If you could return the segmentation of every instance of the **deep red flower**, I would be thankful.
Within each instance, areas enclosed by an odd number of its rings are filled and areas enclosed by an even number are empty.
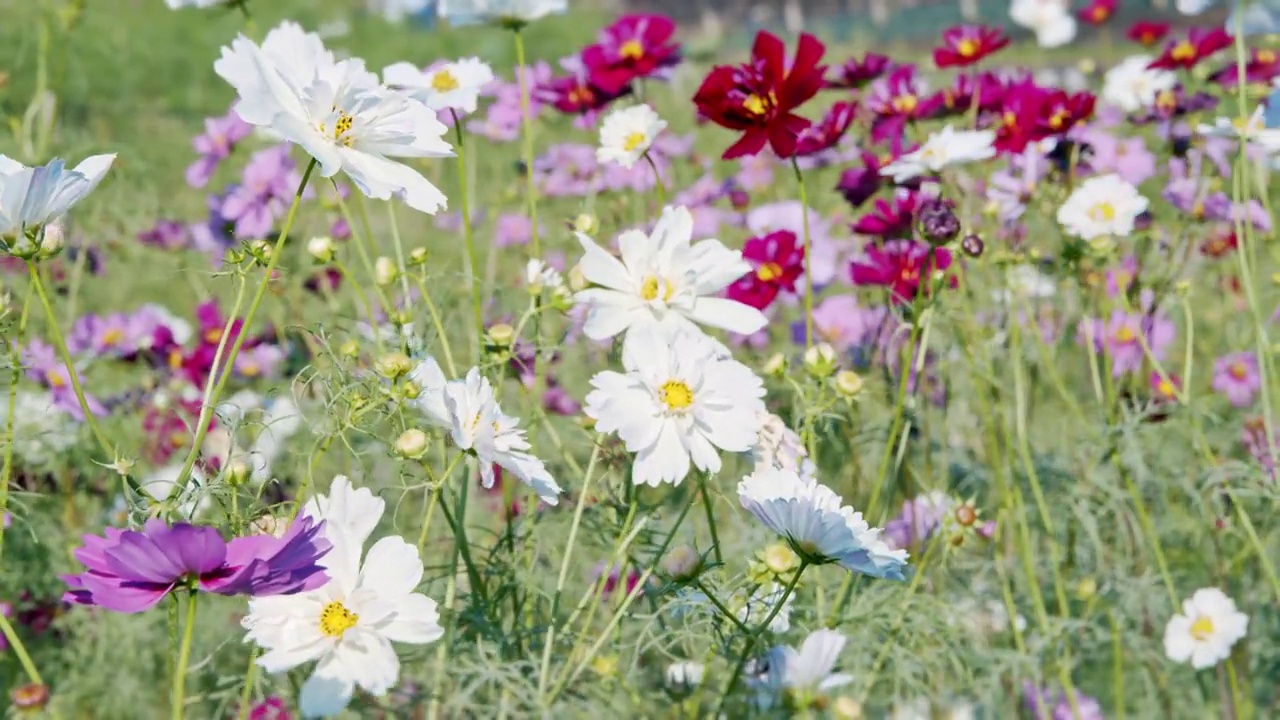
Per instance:
[[[975,76],[964,74],[958,75],[949,87],[941,89],[927,102],[936,108],[935,117],[942,117],[960,115],[971,112],[975,98],[981,111],[988,112],[1001,108],[1006,86],[994,73],[985,72]]]
[[[1068,93],[1062,90],[1054,89],[1043,95],[1038,117],[1039,139],[1065,134],[1076,125],[1092,116],[1096,103],[1096,96],[1086,91]]]
[[[553,78],[548,82],[540,85],[535,89],[535,96],[540,102],[551,105],[563,113],[573,115],[587,115],[600,112],[615,100],[631,93],[632,89],[629,85],[616,92],[607,92],[592,83],[589,72],[585,66],[580,66],[565,76]]]
[[[856,102],[838,102],[818,122],[813,124],[799,135],[795,152],[796,156],[806,156],[813,155],[834,147],[846,133],[853,121],[857,110]]]
[[[842,174],[836,188],[854,208],[859,207],[869,199],[883,186],[891,181],[880,174],[882,168],[907,153],[914,151],[918,146],[903,147],[900,137],[893,145],[891,151],[880,155],[865,150],[861,151],[862,167],[848,167]],[[916,178],[903,184],[903,187],[917,188],[922,178]]]
[[[1186,38],[1170,40],[1166,45],[1162,55],[1147,66],[1154,69],[1173,69],[1177,68],[1190,69],[1206,58],[1231,45],[1234,41],[1231,35],[1221,28],[1206,29],[1198,27],[1191,27]]]
[[[1112,18],[1115,14],[1118,4],[1118,0],[1092,0],[1089,5],[1076,12],[1078,17],[1083,22],[1093,25],[1099,25],[1103,24]]]
[[[1213,233],[1199,246],[1200,254],[1210,258],[1219,259],[1235,251],[1238,247],[1238,239],[1235,232],[1229,228],[1225,228]]]
[[[1129,39],[1147,47],[1153,46],[1165,38],[1171,29],[1168,23],[1148,21],[1138,21],[1132,24],[1126,34]]]
[[[794,156],[800,133],[809,127],[810,121],[792,112],[814,96],[822,86],[825,66],[820,65],[825,46],[811,34],[801,33],[793,61],[788,69],[783,41],[767,31],[760,31],[756,36],[750,62],[736,66],[715,66],[705,79],[693,99],[701,114],[721,126],[742,132],[742,136],[721,155],[725,160],[759,153],[767,143],[778,157],[789,158]]]
[[[601,31],[598,42],[582,50],[582,60],[588,71],[591,84],[606,94],[618,94],[634,80],[651,76],[659,70],[677,64],[680,59],[679,45],[671,41],[676,24],[666,15],[626,15]]]
[[[874,142],[882,142],[900,137],[907,122],[931,117],[936,109],[935,100],[923,97],[926,85],[918,78],[914,64],[895,67],[887,76],[876,81],[869,90],[865,105],[875,116],[872,124],[871,137]]]
[[[958,66],[962,67],[974,64],[1008,45],[1010,40],[999,28],[977,25],[961,25],[948,28],[942,35],[943,46],[934,50],[933,55],[935,65],[940,68]]]
[[[888,239],[904,237],[910,234],[919,200],[916,193],[900,189],[891,202],[881,199],[876,200],[872,211],[858,219],[852,226],[853,232],[864,235],[875,236]]]
[[[752,266],[752,270],[730,286],[727,291],[729,298],[761,310],[769,306],[782,291],[795,292],[795,283],[803,272],[804,248],[798,241],[796,234],[787,230],[779,230],[760,237],[751,238],[744,244],[742,255]]]
[[[1000,152],[1021,153],[1029,143],[1065,134],[1075,126],[1092,115],[1096,102],[1095,96],[1088,92],[1068,93],[1062,90],[1039,87],[1029,80],[1006,87],[1004,105],[994,124],[996,135],[995,146]]]
[[[923,288],[927,292],[927,281],[935,270],[945,271],[952,264],[952,254],[944,248],[934,248],[926,243],[910,240],[889,240],[881,246],[873,243],[866,245],[863,258],[851,262],[850,271],[852,283],[857,286],[875,286],[887,288],[891,293],[892,302],[899,304],[913,301]]]
[[[1280,75],[1280,56],[1273,50],[1262,48],[1253,48],[1245,66],[1245,83],[1255,83],[1268,84],[1275,78]],[[1212,81],[1225,87],[1234,87],[1238,84],[1239,70],[1236,61],[1232,61],[1209,77]]]
[[[893,67],[893,61],[887,56],[869,52],[864,55],[863,59],[851,58],[843,64],[833,68],[833,74],[825,79],[826,88],[853,89],[860,89],[890,71]]]

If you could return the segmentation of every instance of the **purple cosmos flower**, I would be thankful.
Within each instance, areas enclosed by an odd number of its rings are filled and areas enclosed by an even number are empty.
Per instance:
[[[745,156],[738,158],[739,171],[733,177],[733,184],[750,192],[766,190],[772,187],[774,183],[774,166],[777,162],[777,157],[770,152],[762,152],[752,156]]]
[[[186,225],[174,220],[160,219],[154,227],[138,234],[138,240],[143,244],[168,250],[175,249],[185,246],[188,242],[188,235]]]
[[[520,74],[528,72],[527,89],[530,93],[529,106],[529,116],[531,120],[536,119],[542,112],[544,105],[533,91],[538,87],[549,83],[553,76],[553,68],[543,60],[530,67],[516,68],[515,80],[510,82],[497,78],[485,87],[481,94],[493,98],[494,102],[489,106],[485,117],[470,120],[467,125],[468,131],[485,137],[496,142],[510,142],[519,138],[522,121]]]
[[[1207,155],[1194,148],[1188,151],[1185,158],[1172,158],[1169,162],[1169,180],[1162,194],[1165,200],[1181,211],[1198,220],[1211,219],[1221,220],[1228,216],[1231,210],[1232,202],[1224,192],[1212,190],[1209,181],[1209,177],[1203,174],[1203,161]]]
[[[322,534],[323,523],[315,523],[305,516],[295,521],[280,539],[266,534],[224,540],[215,528],[181,523],[170,526],[160,519],[149,520],[140,531],[107,528],[104,536],[85,535],[83,546],[73,554],[87,569],[79,575],[62,576],[70,589],[64,594],[65,601],[102,607],[116,612],[135,613],[151,609],[173,590],[187,583],[203,591],[227,595],[269,596],[302,592],[320,587],[328,580],[318,562],[331,547]]]
[[[1252,404],[1261,387],[1261,377],[1256,356],[1250,352],[1238,352],[1225,355],[1216,360],[1212,385],[1213,390],[1224,395],[1236,407],[1246,407]]]
[[[1088,344],[1091,340],[1095,352],[1103,352],[1111,358],[1113,376],[1118,377],[1128,373],[1141,371],[1144,360],[1144,353],[1139,336],[1144,337],[1154,356],[1158,359],[1162,357],[1164,351],[1173,340],[1176,331],[1175,324],[1161,313],[1150,315],[1139,313],[1127,313],[1121,310],[1115,310],[1107,322],[1093,318],[1082,319],[1079,328],[1079,339],[1082,344]]]
[[[233,109],[224,116],[205,119],[205,133],[193,138],[193,146],[200,157],[186,170],[186,181],[192,188],[204,188],[220,163],[229,156],[236,144],[248,136],[253,127],[241,119]]]
[[[1098,127],[1091,126],[1078,133],[1076,137],[1091,147],[1093,152],[1089,162],[1091,168],[1096,174],[1115,173],[1128,182],[1136,186],[1156,174],[1156,160],[1154,154],[1148,150],[1144,139],[1140,136],[1122,137],[1108,132]]]
[[[884,527],[884,539],[893,549],[905,549],[924,542],[936,532],[954,503],[952,499],[941,491],[934,491],[905,501],[901,513],[886,523]]]
[[[987,197],[996,204],[998,217],[1005,223],[1011,223],[1019,219],[1050,169],[1050,164],[1038,148],[1032,143],[1020,154],[1010,156],[1007,169],[992,174],[987,187]]]
[[[494,245],[499,248],[517,245],[524,245],[530,242],[532,235],[532,224],[528,216],[522,213],[504,213],[495,218],[494,237]]]
[[[275,377],[278,373],[279,367],[286,357],[285,351],[277,345],[267,343],[263,343],[243,350],[236,358],[233,369],[236,373],[245,378]]]
[[[599,188],[599,166],[593,146],[577,143],[560,143],[550,147],[544,155],[535,159],[533,168],[542,194],[551,197],[580,197],[589,195]]]
[[[229,221],[234,222],[234,232],[237,237],[244,239],[266,238],[271,232],[277,218],[281,216],[289,206],[300,180],[288,144],[261,150],[253,154],[244,169],[241,183],[230,190],[221,206],[221,214]]]
[[[838,352],[846,352],[872,343],[883,331],[887,325],[897,324],[888,322],[888,308],[884,306],[869,308],[861,307],[853,295],[835,295],[826,298],[813,309],[813,323],[816,338],[831,345]],[[799,342],[803,342],[804,324],[799,322],[800,335]]]
[[[131,314],[115,313],[107,315],[86,315],[79,318],[74,322],[67,338],[69,351],[76,354],[85,353],[98,357],[105,356],[127,356],[133,354],[140,344],[144,345],[149,342],[153,328],[149,325],[139,325]]]
[[[1080,713],[1075,712],[1065,692],[1061,691],[1052,692],[1046,688],[1041,688],[1026,680],[1023,684],[1024,703],[1035,720],[1106,720],[1099,701],[1076,690],[1076,705]]]

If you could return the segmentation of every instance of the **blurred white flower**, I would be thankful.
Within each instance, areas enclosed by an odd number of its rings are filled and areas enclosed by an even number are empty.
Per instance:
[[[1035,33],[1038,44],[1043,47],[1057,47],[1070,43],[1075,37],[1077,30],[1077,22],[1065,0],[1013,0],[1009,12],[1010,17],[1015,23],[1028,29]]]
[[[780,645],[773,648],[767,656],[767,673],[765,679],[766,686],[776,693],[788,691],[801,697],[810,697],[847,684],[854,679],[850,674],[835,673],[834,668],[847,639],[842,633],[828,629],[820,629],[810,634],[798,650],[790,646]]]
[[[459,448],[473,452],[478,458],[483,487],[492,488],[495,482],[493,465],[497,464],[531,487],[543,502],[552,505],[558,504],[558,495],[562,490],[547,471],[543,462],[528,452],[530,447],[523,430],[517,429],[518,419],[504,414],[498,405],[491,384],[474,366],[464,379],[449,382],[444,389],[444,403],[447,408],[452,439]]]
[[[554,268],[537,258],[532,258],[526,263],[525,278],[527,286],[531,293],[539,293],[544,289],[554,290],[564,286],[563,276]]]
[[[667,686],[674,689],[686,689],[700,685],[704,676],[705,668],[703,664],[690,661],[675,662],[667,667],[665,674]]]
[[[271,468],[281,454],[288,439],[301,429],[304,419],[293,399],[286,396],[278,396],[266,407],[262,420],[262,426],[248,451],[248,462],[251,469],[251,479],[257,486],[272,478]]]
[[[766,326],[768,320],[759,310],[733,300],[714,296],[751,269],[739,251],[731,250],[713,238],[692,243],[693,218],[686,206],[666,207],[651,235],[634,229],[619,236],[620,261],[582,233],[576,234],[585,252],[580,266],[587,281],[599,286],[576,293],[575,301],[589,308],[583,332],[592,339],[603,340],[627,332],[624,347],[631,344],[630,336],[637,330],[657,330],[668,336],[681,329],[697,330],[697,322],[748,336]]]
[[[756,587],[747,597],[741,608],[737,610],[736,615],[739,621],[749,627],[754,627],[765,620],[782,599],[786,591],[783,585],[775,582],[765,586]],[[772,618],[766,630],[775,634],[787,633],[791,627],[791,618],[795,595],[791,594]]]
[[[318,162],[320,176],[328,178],[344,171],[365,196],[385,200],[398,196],[415,209],[431,214],[446,206],[445,195],[416,170],[391,158],[440,158],[454,155],[444,136],[447,130],[431,109],[404,94],[382,87],[374,74],[367,71],[362,60],[352,58],[337,63],[316,34],[303,32],[299,25],[287,21],[271,31],[260,46],[242,35],[225,48],[213,69],[240,94],[235,110],[247,123],[268,128],[287,141],[298,144]]]
[[[1175,73],[1162,69],[1152,69],[1148,67],[1154,58],[1147,55],[1136,55],[1126,58],[1106,72],[1101,96],[1104,101],[1126,112],[1134,112],[1152,105],[1160,92],[1172,89],[1177,82],[1177,77]]]
[[[306,515],[325,522],[323,533],[333,547],[320,561],[330,580],[318,589],[291,595],[252,598],[242,625],[247,631],[246,639],[265,650],[257,663],[270,673],[285,672],[314,660],[318,663],[300,692],[299,705],[304,718],[337,715],[348,705],[356,686],[377,697],[385,694],[398,682],[400,662],[391,642],[426,644],[443,636],[435,601],[414,591],[422,579],[423,565],[417,549],[396,535],[376,541],[361,563],[363,547],[386,507],[366,490],[353,490],[344,476],[335,479],[329,496],[321,496],[307,504]]]
[[[834,491],[822,484],[803,480],[793,472],[769,468],[747,476],[737,485],[741,506],[789,543],[797,554],[814,564],[836,563],[848,570],[886,579],[904,579],[908,555],[905,550],[891,549],[880,537],[881,529],[870,527],[861,514],[844,505]]]
[[[756,442],[750,450],[755,473],[769,468],[792,471],[804,479],[814,478],[815,468],[799,435],[789,428],[780,417],[767,411],[760,411],[759,416],[759,428]]]
[[[992,297],[998,301],[1007,304],[1020,302],[1028,300],[1038,300],[1053,297],[1056,293],[1056,284],[1052,278],[1039,271],[1035,266],[1027,264],[1018,264],[1009,268],[1005,273],[1006,289],[997,289],[992,292]]]
[[[378,13],[389,22],[396,23],[430,8],[433,0],[370,0],[369,5],[370,10]]]
[[[417,397],[408,402],[423,412],[431,423],[440,427],[449,427],[450,423],[449,411],[444,400],[444,391],[448,381],[438,363],[434,358],[428,355],[418,362],[409,372],[408,379],[417,386],[419,391]]]
[[[12,249],[15,244],[29,239],[48,223],[58,219],[92,192],[106,175],[115,158],[115,153],[89,157],[71,170],[66,169],[64,161],[58,158],[43,166],[28,167],[4,155],[0,155],[0,245]]]
[[[602,121],[600,131],[600,144],[596,151],[597,160],[603,164],[614,162],[630,170],[648,150],[660,132],[667,127],[667,123],[647,104],[639,104],[634,106],[612,110]]]
[[[988,159],[995,155],[995,132],[987,130],[975,131],[957,130],[949,125],[930,135],[923,145],[914,151],[906,154],[881,168],[880,174],[893,178],[894,182],[901,183],[928,173],[936,173],[949,166]]]
[[[763,384],[748,367],[725,356],[715,342],[694,330],[681,331],[669,339],[649,329],[625,346],[621,359],[626,373],[602,371],[590,380],[594,389],[587,395],[585,413],[596,421],[597,431],[616,434],[636,456],[632,471],[632,483],[647,485],[682,482],[692,466],[713,474],[721,469],[719,451],[746,452],[755,444],[764,392]]]
[[[1197,590],[1190,599],[1183,601],[1182,614],[1175,614],[1169,621],[1164,632],[1164,644],[1167,657],[1177,663],[1189,662],[1197,670],[1212,667],[1229,657],[1234,644],[1247,634],[1248,616],[1238,611],[1234,601],[1218,588],[1210,587]]]
[[[1174,4],[1177,11],[1184,15],[1198,15],[1202,13],[1214,4],[1215,0],[1175,0]],[[1231,31],[1230,27],[1227,31]]]
[[[78,426],[68,414],[54,407],[53,399],[49,394],[18,390],[13,407],[12,447],[14,455],[22,465],[32,469],[41,468],[52,462],[75,445],[78,439]],[[7,419],[9,411],[9,391],[0,392],[0,418]]]
[[[464,113],[476,112],[478,98],[482,88],[494,80],[493,72],[488,64],[475,57],[470,57],[447,63],[425,71],[408,62],[394,63],[383,70],[383,79],[386,84],[400,90],[434,110],[452,109]]]
[[[1133,230],[1136,218],[1148,208],[1148,200],[1132,185],[1115,174],[1107,174],[1087,179],[1076,188],[1057,212],[1057,220],[1068,233],[1085,240],[1092,240],[1106,236],[1127,237]]]
[[[483,21],[493,21],[527,23],[552,14],[564,14],[568,8],[568,0],[438,0],[437,12],[440,17],[448,20],[451,24],[458,25]]]

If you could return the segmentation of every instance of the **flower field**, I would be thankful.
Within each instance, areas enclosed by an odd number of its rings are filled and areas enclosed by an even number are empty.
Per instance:
[[[575,0],[461,0],[311,3],[300,0],[40,0],[5,10],[0,45],[0,504],[0,704],[19,718],[516,718],[531,717],[943,719],[1264,718],[1280,716],[1280,490],[1280,260],[1268,177],[1280,164],[1280,9],[1270,0],[1120,13],[1120,0],[1013,0],[1005,16],[947,28],[928,47],[825,37],[816,17],[809,32],[710,36],[661,14],[611,13]]]

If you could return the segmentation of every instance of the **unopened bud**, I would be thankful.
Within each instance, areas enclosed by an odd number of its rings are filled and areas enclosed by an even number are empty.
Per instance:
[[[961,223],[954,211],[954,206],[951,201],[939,198],[932,198],[924,200],[917,213],[918,222],[922,235],[931,243],[935,245],[943,245],[955,238],[961,228]]]
[[[49,223],[43,228],[39,248],[37,253],[37,257],[42,258],[48,258],[57,255],[63,248],[65,244],[65,232],[60,224],[56,223]]]
[[[847,696],[840,696],[833,701],[832,708],[834,716],[840,720],[861,720],[864,716],[862,705],[856,700]]]
[[[341,344],[338,349],[339,354],[349,358],[357,356],[359,352],[359,343],[354,339],[348,339]]]
[[[426,433],[416,428],[412,428],[405,431],[398,437],[393,446],[394,453],[402,457],[412,459],[421,458],[425,453],[429,443],[429,439]]]
[[[798,567],[800,557],[786,545],[781,543],[775,543],[768,546],[764,552],[764,562],[769,571],[777,575],[782,575],[788,573]]]
[[[318,263],[325,264],[331,262],[334,256],[335,247],[332,238],[325,236],[311,238],[307,245],[307,251]]]
[[[393,380],[406,374],[412,369],[413,365],[412,361],[403,352],[391,352],[378,359],[375,363],[375,371],[387,378]]]
[[[1086,577],[1077,583],[1076,594],[1082,600],[1087,601],[1091,599],[1096,595],[1098,588],[1097,581],[1091,577]]]
[[[807,370],[816,377],[826,377],[836,370],[837,354],[833,347],[825,342],[805,350],[804,363]]]
[[[849,398],[856,397],[862,390],[864,386],[864,382],[860,375],[851,370],[843,370],[836,373],[833,384],[838,392],[842,395]]]
[[[508,347],[514,339],[515,335],[515,330],[510,324],[504,323],[498,323],[489,327],[486,333],[486,341],[490,346],[497,347]]]
[[[788,364],[786,356],[779,352],[767,359],[762,368],[762,372],[766,375],[776,377],[780,377],[784,375]]]
[[[421,394],[421,387],[416,382],[408,381],[403,384],[402,390],[405,398],[411,400],[417,399]]]
[[[572,291],[577,292],[584,290],[588,287],[588,282],[585,277],[584,273],[580,264],[576,264],[568,271],[568,286]]]
[[[685,581],[694,579],[697,575],[702,563],[702,557],[693,547],[686,544],[674,548],[662,559],[662,568],[665,574],[676,581]]]
[[[975,234],[969,234],[961,242],[961,247],[964,252],[971,257],[976,258],[980,257],[983,253],[985,248],[985,244],[981,238]]]
[[[419,247],[410,251],[409,255],[408,264],[413,265],[420,265],[425,264],[428,258],[428,254],[427,249],[423,247]]]
[[[575,231],[590,235],[594,233],[598,228],[598,220],[594,215],[587,213],[582,213],[574,218],[572,225]]]
[[[238,486],[243,484],[251,477],[251,468],[247,463],[240,459],[234,459],[228,465],[226,471],[226,476],[227,482],[233,486]]]
[[[385,256],[381,256],[376,259],[375,264],[374,275],[376,284],[383,287],[388,286],[395,282],[398,276],[398,271],[393,260]]]

